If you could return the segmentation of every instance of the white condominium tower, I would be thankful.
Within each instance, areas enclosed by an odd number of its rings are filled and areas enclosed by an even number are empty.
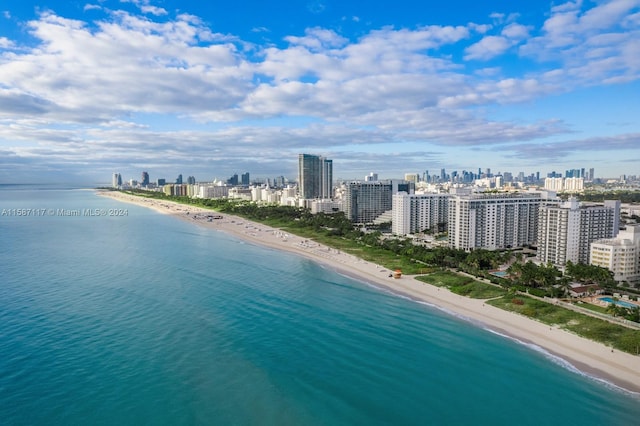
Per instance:
[[[449,194],[431,193],[413,194],[409,194],[405,192],[399,192],[393,195],[392,216],[392,232],[397,235],[406,235],[420,232],[428,230],[433,230],[437,231],[445,226],[448,220],[448,204]]]
[[[479,248],[493,250],[520,247],[536,243],[538,211],[542,200],[543,193],[526,193],[476,193],[461,195],[454,195],[449,198],[448,209],[448,238],[450,247],[468,251]]]
[[[537,258],[542,264],[550,263],[563,267],[567,261],[587,264],[589,260],[589,244],[594,240],[606,238],[612,238],[617,235],[620,210],[620,201],[606,200],[603,205],[581,205],[575,198],[571,198],[566,202],[559,204],[546,204],[541,206],[538,224]]]
[[[299,171],[298,175],[299,193],[300,198],[307,199],[325,199],[332,198],[333,194],[332,160],[327,159],[322,157],[308,154],[299,154]]]
[[[559,177],[554,177],[552,178],[545,178],[544,189],[546,190],[560,192],[582,192],[584,189],[584,178],[578,177],[565,178]]]
[[[590,264],[606,268],[614,273],[614,279],[619,282],[637,283],[640,279],[640,225],[627,225],[625,230],[621,230],[615,238],[597,240],[591,243],[590,248]]]

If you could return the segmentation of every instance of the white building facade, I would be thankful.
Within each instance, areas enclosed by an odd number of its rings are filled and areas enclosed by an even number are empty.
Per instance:
[[[433,230],[437,231],[447,223],[448,219],[448,204],[449,194],[428,193],[414,194],[409,194],[405,192],[399,192],[393,195],[392,214],[392,233],[401,236],[422,232],[428,230]]]
[[[537,192],[530,193],[479,193],[456,195],[450,197],[448,203],[448,238],[450,247],[468,251],[479,248],[493,250],[520,247],[536,243],[538,211],[544,194]]]
[[[612,238],[617,235],[620,209],[620,202],[607,200],[604,205],[581,205],[574,197],[560,204],[543,204],[540,208],[538,223],[537,254],[537,260],[543,264],[550,263],[562,267],[568,262],[588,264],[589,260],[590,243],[598,239]]]
[[[597,240],[591,243],[590,248],[590,264],[606,268],[614,273],[614,278],[617,282],[640,283],[640,225],[627,225],[626,230],[621,230],[615,238]]]

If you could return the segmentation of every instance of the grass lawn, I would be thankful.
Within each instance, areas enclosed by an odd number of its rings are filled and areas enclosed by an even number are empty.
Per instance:
[[[416,278],[421,281],[438,286],[448,288],[454,293],[477,299],[489,299],[506,295],[506,290],[490,284],[480,282],[466,276],[460,275],[447,271],[439,271],[431,274],[417,277]]]
[[[578,307],[591,310],[592,311],[600,313],[607,314],[607,308],[589,303],[574,303],[575,306]]]
[[[475,281],[471,278],[466,276],[456,274],[449,271],[440,271],[424,276],[416,277],[420,280],[428,283],[434,285],[441,287],[448,287],[463,286],[468,283]]]
[[[626,352],[636,354],[640,351],[640,330],[635,330],[576,312],[552,304],[518,295],[519,296],[507,296],[489,301],[487,303],[505,310],[516,312],[546,324],[557,326],[589,339],[600,342]]]

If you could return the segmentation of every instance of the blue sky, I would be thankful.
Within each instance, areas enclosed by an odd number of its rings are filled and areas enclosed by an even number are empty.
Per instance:
[[[393,1],[256,1],[214,2],[159,0],[25,1],[0,4],[0,182],[108,182],[113,171],[137,179],[145,169],[152,178],[194,175],[201,181],[247,172],[256,177],[295,176],[297,153],[319,154],[334,159],[334,177],[359,179],[373,171],[385,179],[415,173],[492,168],[492,172],[532,173],[594,167],[598,178],[640,173],[640,0],[492,2],[452,0],[446,2]]]

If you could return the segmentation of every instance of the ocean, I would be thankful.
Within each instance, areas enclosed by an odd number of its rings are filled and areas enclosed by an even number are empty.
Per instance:
[[[226,234],[149,210],[96,195],[92,190],[0,185],[0,424],[7,425],[338,425],[439,425],[443,424],[510,425],[637,425],[640,418],[640,397],[588,376],[539,349],[495,333],[429,305],[413,301],[353,279],[301,257],[244,242]],[[126,216],[101,216],[110,209],[125,209]],[[15,215],[22,209],[37,209],[39,214]],[[80,216],[64,215],[79,210]]]

